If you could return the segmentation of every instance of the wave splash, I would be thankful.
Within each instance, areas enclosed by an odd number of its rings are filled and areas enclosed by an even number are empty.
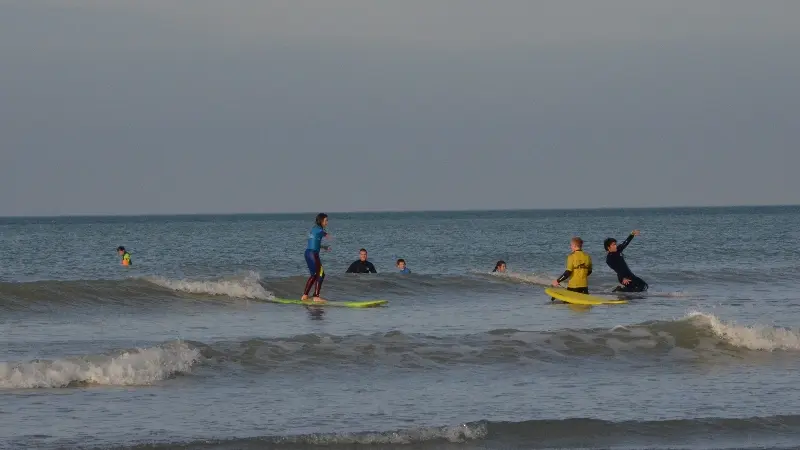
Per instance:
[[[145,280],[156,285],[175,291],[188,293],[225,296],[236,298],[270,300],[275,296],[263,287],[260,275],[256,272],[251,272],[243,277],[235,277],[226,279],[212,280],[189,280],[183,279],[175,280],[162,277],[150,277]]]
[[[784,328],[762,325],[754,325],[750,326],[738,325],[732,322],[726,323],[714,315],[692,310],[687,316],[687,319],[700,326],[711,330],[713,334],[732,346],[745,349],[766,351],[785,350],[789,351],[800,350],[800,330],[792,330]]]
[[[0,389],[60,388],[82,385],[106,385],[110,386],[149,385],[182,373],[189,372],[191,368],[201,357],[199,350],[183,342],[174,342],[160,346],[123,352],[113,355],[65,358],[51,361],[41,360],[23,363],[0,362]]]

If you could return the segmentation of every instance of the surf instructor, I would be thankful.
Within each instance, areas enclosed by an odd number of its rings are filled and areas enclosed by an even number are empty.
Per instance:
[[[582,250],[583,240],[579,237],[573,237],[570,242],[571,252],[566,259],[566,269],[560,277],[552,282],[553,287],[558,287],[562,281],[569,280],[567,290],[589,295],[588,284],[588,278],[592,273],[593,267],[591,257]]]
[[[359,252],[359,259],[355,261],[350,265],[346,271],[346,273],[377,273],[375,268],[373,264],[368,260],[368,254],[366,249],[361,248]]]
[[[321,286],[324,280],[324,272],[320,258],[320,249],[330,250],[330,246],[321,244],[322,239],[329,236],[325,229],[328,223],[328,218],[327,214],[321,213],[316,216],[315,224],[311,229],[308,236],[307,248],[304,255],[310,274],[305,286],[304,292],[301,301],[307,301],[310,290],[314,286],[313,302],[318,303],[323,303],[327,301],[320,297]]]

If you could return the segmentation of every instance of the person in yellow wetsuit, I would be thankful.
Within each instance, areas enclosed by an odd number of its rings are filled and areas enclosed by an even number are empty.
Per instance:
[[[570,243],[572,252],[567,258],[565,271],[559,278],[553,281],[553,286],[560,286],[560,283],[569,279],[567,289],[578,293],[589,294],[588,285],[588,278],[592,272],[592,262],[591,257],[582,250],[583,240],[579,237],[573,237]]]
[[[126,250],[124,246],[119,246],[117,249],[118,254],[121,256],[121,265],[125,266],[129,266],[132,264],[130,255]]]

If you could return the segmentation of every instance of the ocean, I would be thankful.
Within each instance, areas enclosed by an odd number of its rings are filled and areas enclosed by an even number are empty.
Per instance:
[[[302,254],[315,214],[276,215],[0,218],[0,449],[296,449],[328,447],[362,449],[501,449],[566,448],[731,449],[800,447],[800,244],[800,207],[703,208],[329,214],[332,251],[321,255],[326,274],[322,295],[331,300],[389,300],[388,306],[368,309],[317,308],[269,303],[270,297],[299,298],[308,274]],[[550,301],[542,289],[563,271],[571,236],[580,236],[595,264],[589,287],[594,295],[612,290],[617,280],[604,261],[603,238],[624,239],[633,228],[642,232],[624,252],[631,269],[651,285],[648,294],[627,304],[580,308]],[[379,274],[344,274],[364,246]],[[133,267],[121,267],[115,248],[122,244],[131,252]],[[398,274],[393,262],[404,257],[413,274]],[[506,260],[509,273],[491,274],[496,260]]]

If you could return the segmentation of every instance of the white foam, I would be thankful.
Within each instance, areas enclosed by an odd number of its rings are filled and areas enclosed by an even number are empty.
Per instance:
[[[167,378],[177,373],[188,372],[193,364],[199,360],[200,354],[197,349],[191,349],[185,342],[131,351],[114,357],[84,358],[70,358],[51,361],[41,361],[21,363],[0,362],[0,388],[13,389],[38,388],[55,388],[64,387],[77,383],[85,383],[103,385],[147,385]]]
[[[491,275],[516,281],[525,283],[548,286],[551,285],[554,278],[546,274],[505,272],[506,273],[496,272],[490,272]]]
[[[800,331],[777,327],[757,325],[750,326],[738,325],[734,323],[725,323],[714,315],[697,311],[692,311],[687,314],[688,319],[697,321],[711,328],[713,333],[731,345],[748,349],[772,351],[777,350],[800,350]]]
[[[649,297],[654,297],[677,298],[688,298],[692,296],[692,294],[685,292],[678,291],[674,292],[655,292],[648,290],[644,294]]]
[[[265,289],[260,283],[260,274],[251,271],[248,275],[242,278],[237,278],[217,280],[173,280],[161,277],[153,277],[147,278],[147,281],[172,290],[191,293],[230,296],[228,297],[268,300],[274,298],[273,294]]]
[[[293,436],[281,439],[280,443],[287,443],[321,445],[401,445],[419,443],[440,440],[445,440],[451,443],[460,443],[470,440],[484,439],[488,434],[486,424],[461,424],[461,425],[432,428],[423,427],[412,429],[381,433],[354,433],[320,434]]]

